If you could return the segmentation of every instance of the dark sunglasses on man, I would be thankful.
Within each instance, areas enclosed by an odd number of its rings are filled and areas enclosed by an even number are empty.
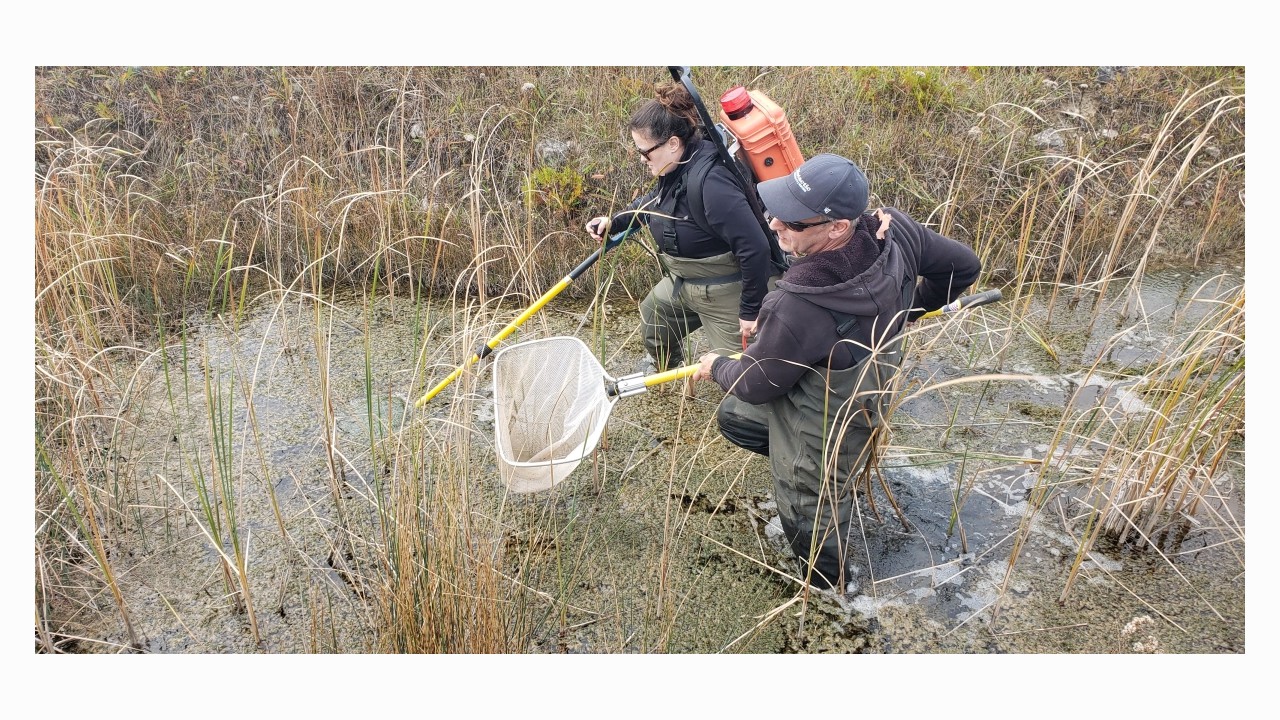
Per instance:
[[[794,232],[799,232],[814,227],[834,222],[835,221],[829,218],[821,221],[810,223],[785,221],[778,219],[784,226]],[[777,218],[768,213],[765,213],[766,221],[771,221]]]

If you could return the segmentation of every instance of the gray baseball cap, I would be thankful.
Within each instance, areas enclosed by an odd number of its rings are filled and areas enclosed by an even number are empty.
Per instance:
[[[808,160],[790,174],[757,184],[760,196],[769,214],[783,221],[796,222],[819,215],[835,219],[857,219],[866,209],[868,201],[868,182],[866,176],[852,161],[834,154],[820,154]]]

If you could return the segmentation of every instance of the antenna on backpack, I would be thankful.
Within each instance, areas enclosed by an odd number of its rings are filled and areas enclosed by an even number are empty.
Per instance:
[[[712,119],[693,84],[689,66],[667,66],[673,79],[682,84],[691,97],[704,127],[716,148],[720,160],[736,177],[757,220],[769,243],[772,261],[779,270],[783,270],[788,266],[788,262],[778,243],[777,237],[764,216],[764,211],[754,184],[754,177],[744,177],[741,165],[730,151],[725,138],[726,133],[732,136],[729,130]]]

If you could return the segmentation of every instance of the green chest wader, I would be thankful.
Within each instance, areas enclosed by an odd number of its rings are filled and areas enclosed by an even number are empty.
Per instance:
[[[738,321],[742,288],[741,265],[732,251],[704,258],[689,258],[678,255],[677,221],[659,215],[650,221],[650,230],[659,251],[658,258],[665,276],[641,303],[642,332],[647,350],[662,369],[680,364],[686,356],[685,339],[696,329],[703,328],[712,350],[730,352],[741,349],[741,335]],[[680,197],[685,195],[683,176],[659,205],[659,211],[666,215],[675,216]]]
[[[780,520],[795,555],[812,567],[815,585],[843,588],[853,507],[852,483],[872,455],[875,432],[880,426],[892,383],[901,364],[904,341],[895,326],[889,334],[871,326],[860,333],[856,318],[832,313],[837,321],[837,334],[852,343],[855,336],[872,343],[870,353],[853,367],[841,371],[815,366],[785,395],[769,403],[769,456]],[[909,308],[914,289],[914,277],[907,278],[901,286],[901,312]],[[877,341],[870,339],[888,334],[889,339]]]
[[[811,369],[789,393],[770,403],[769,456],[779,514],[787,538],[798,559],[812,561],[815,585],[843,587],[852,505],[851,484],[871,455],[875,430],[880,426],[891,383],[901,363],[902,339],[897,339],[875,351],[857,365],[845,370]]]

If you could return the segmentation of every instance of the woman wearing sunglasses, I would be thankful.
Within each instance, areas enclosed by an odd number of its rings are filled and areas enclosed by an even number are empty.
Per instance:
[[[717,147],[704,135],[693,99],[683,86],[672,83],[657,86],[656,97],[643,104],[631,117],[628,127],[638,157],[657,180],[654,187],[615,215],[594,217],[585,227],[596,240],[636,224],[649,228],[665,275],[640,303],[644,345],[655,370],[664,370],[681,365],[693,352],[685,349],[691,332],[702,327],[712,350],[728,353],[741,350],[754,334],[761,303],[778,275],[770,259],[770,245],[742,189],[737,185],[730,170],[716,162]],[[702,208],[707,230],[694,219],[687,185],[701,179]]]

